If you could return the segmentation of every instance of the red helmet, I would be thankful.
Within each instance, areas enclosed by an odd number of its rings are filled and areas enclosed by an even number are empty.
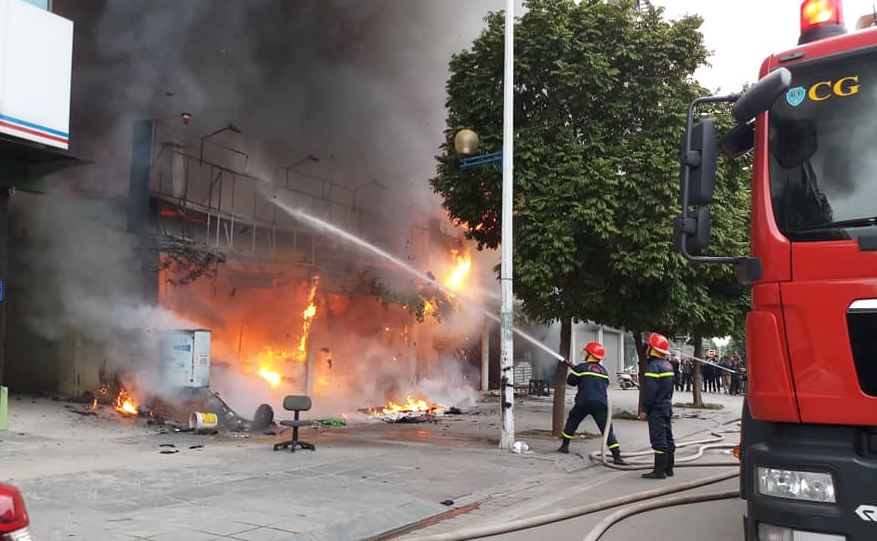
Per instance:
[[[670,353],[669,348],[669,343],[668,339],[664,336],[656,333],[649,336],[647,340],[648,345],[657,352],[667,355]]]
[[[597,342],[591,342],[584,347],[583,351],[592,356],[600,360],[605,359],[605,349],[603,345]]]

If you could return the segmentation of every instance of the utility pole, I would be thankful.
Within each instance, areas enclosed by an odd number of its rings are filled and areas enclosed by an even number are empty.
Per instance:
[[[514,117],[513,113],[514,97],[514,0],[506,0],[504,72],[504,113],[502,202],[501,223],[501,299],[500,324],[501,426],[500,449],[511,450],[515,440],[514,411],[513,303],[512,263],[513,249],[513,181]]]

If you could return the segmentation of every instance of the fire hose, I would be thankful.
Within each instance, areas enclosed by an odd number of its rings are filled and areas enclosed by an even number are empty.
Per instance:
[[[417,537],[409,541],[463,541],[517,532],[588,515],[608,509],[687,491],[738,477],[740,471],[735,471],[618,497],[570,509],[556,511],[541,515],[500,524],[466,528],[453,532]],[[606,517],[589,532],[583,541],[596,541],[614,524],[636,514],[656,509],[739,497],[739,489],[720,492],[678,496],[650,501],[624,508]],[[677,445],[677,449],[695,445],[699,446],[697,453],[677,459],[678,467],[739,467],[739,462],[690,463],[702,457],[706,450],[732,448],[734,444],[720,444],[726,434],[737,430],[713,430],[710,438],[681,442]],[[607,422],[603,432],[599,459],[603,465],[612,469],[628,471],[652,468],[645,463],[637,463],[624,466],[609,463],[605,460],[608,435],[612,425],[611,400],[607,398]],[[647,455],[652,457],[654,452],[650,451],[623,454],[627,458]],[[590,453],[591,460],[597,460],[597,453]]]

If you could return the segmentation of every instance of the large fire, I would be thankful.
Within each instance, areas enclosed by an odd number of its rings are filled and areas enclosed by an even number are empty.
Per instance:
[[[319,276],[313,278],[313,281],[308,296],[308,307],[302,312],[303,320],[302,333],[298,349],[298,359],[305,362],[307,355],[307,342],[309,335],[310,326],[316,314],[317,310],[315,300],[317,289],[319,282]]]
[[[281,385],[283,378],[282,373],[278,371],[279,367],[291,361],[297,361],[297,356],[289,351],[281,349],[276,349],[268,347],[257,354],[255,360],[245,363],[249,366],[244,370],[250,373],[254,372],[265,380],[274,388]]]
[[[452,253],[455,260],[455,266],[445,281],[445,286],[454,291],[458,290],[462,285],[465,279],[468,275],[471,269],[472,263],[471,256],[467,254],[460,255],[455,249]]]
[[[419,412],[426,413],[442,413],[443,409],[436,405],[430,406],[425,399],[415,399],[410,395],[408,395],[404,404],[397,404],[391,400],[388,405],[380,410],[372,410],[370,414],[374,415],[403,413],[415,413]]]
[[[282,382],[282,377],[280,373],[272,371],[267,368],[262,368],[258,371],[258,375],[264,379],[274,388],[278,387]]]

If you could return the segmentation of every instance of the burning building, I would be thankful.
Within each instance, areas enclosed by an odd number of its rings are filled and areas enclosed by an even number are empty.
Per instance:
[[[159,370],[161,332],[202,328],[211,330],[211,384],[247,415],[256,404],[296,391],[315,395],[315,407],[331,413],[421,398],[417,390],[438,379],[448,389],[479,387],[483,320],[452,295],[333,235],[295,219],[271,201],[272,194],[393,254],[421,273],[431,273],[442,284],[474,296],[495,289],[494,255],[470,251],[454,231],[427,185],[444,123],[444,68],[450,55],[468,43],[495,2],[459,0],[450,10],[446,2],[377,0],[353,9],[341,1],[228,0],[221,9],[206,0],[142,2],[53,0],[52,9],[75,22],[71,146],[95,163],[68,174],[41,200],[21,194],[12,204],[11,246],[20,256],[11,267],[8,381],[17,389],[56,390],[73,396],[106,388],[115,400],[125,388],[136,404],[166,389]],[[422,392],[438,402],[441,385]]]

